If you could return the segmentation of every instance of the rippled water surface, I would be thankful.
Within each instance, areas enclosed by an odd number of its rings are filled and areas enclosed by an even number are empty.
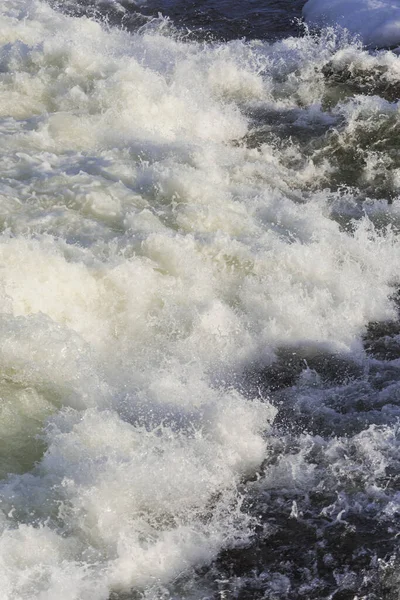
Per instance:
[[[36,0],[5,0],[0,8],[0,584],[4,600],[127,600],[140,599],[397,600],[399,596],[400,437],[399,205],[400,57],[388,50],[369,52],[344,32],[331,29],[310,34],[299,22],[302,2],[83,2],[47,3]]]
[[[230,0],[202,0],[198,1],[176,0],[148,0],[137,2],[126,0],[118,2],[100,2],[96,0],[69,0],[61,6],[73,14],[87,15],[105,17],[115,24],[134,30],[149,17],[156,17],[161,14],[184,32],[200,39],[216,40],[251,39],[275,40],[291,35],[298,35],[301,30],[301,11],[304,0],[271,0],[267,2],[256,0],[249,0],[245,2]]]

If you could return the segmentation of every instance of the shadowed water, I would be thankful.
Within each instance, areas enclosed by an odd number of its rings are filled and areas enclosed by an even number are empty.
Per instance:
[[[124,0],[114,3],[85,0],[69,1],[59,7],[73,14],[105,18],[112,24],[126,27],[130,30],[135,30],[146,22],[147,18],[156,18],[161,14],[169,19],[184,35],[190,33],[192,38],[228,41],[243,38],[268,40],[272,41],[291,35],[299,35],[302,29],[299,23],[304,0],[295,0],[291,2],[284,0],[275,0],[264,2],[253,0],[243,2],[228,0],[203,0],[197,1],[175,0],[150,0],[136,3],[129,0]]]

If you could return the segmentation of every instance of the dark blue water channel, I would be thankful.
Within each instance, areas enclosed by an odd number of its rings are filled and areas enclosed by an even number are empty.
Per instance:
[[[71,7],[72,13],[94,15],[99,13],[99,7],[102,16],[107,18],[111,23],[116,25],[120,24],[130,30],[134,30],[143,23],[143,17],[156,17],[160,14],[170,19],[176,27],[186,32],[190,31],[196,38],[215,39],[226,41],[241,38],[273,41],[289,36],[301,35],[303,31],[301,24],[301,11],[305,0],[248,0],[243,2],[239,0],[150,0],[146,2],[134,2],[127,0],[123,0],[116,6],[105,2],[100,4],[94,0],[80,0]]]

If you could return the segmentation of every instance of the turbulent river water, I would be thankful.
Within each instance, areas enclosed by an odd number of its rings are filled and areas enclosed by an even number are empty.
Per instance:
[[[299,21],[303,2],[278,1],[126,2],[3,0],[0,10],[0,591],[2,600],[362,600],[399,600],[400,486],[400,243],[400,59],[392,50],[368,50],[343,30],[308,31]]]

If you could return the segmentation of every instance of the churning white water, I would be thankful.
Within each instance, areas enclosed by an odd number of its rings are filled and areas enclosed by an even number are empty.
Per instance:
[[[198,570],[211,564],[222,551],[244,547],[252,541],[258,517],[246,508],[246,494],[267,498],[273,492],[305,495],[319,489],[328,469],[332,487],[342,494],[319,509],[342,523],[352,488],[345,478],[359,474],[358,504],[362,514],[374,494],[383,514],[393,517],[399,499],[378,483],[397,456],[396,421],[400,384],[371,391],[368,376],[379,359],[369,359],[362,341],[369,322],[395,319],[393,295],[400,280],[399,209],[400,163],[396,153],[400,122],[398,102],[389,93],[400,80],[400,59],[390,52],[371,53],[329,31],[319,37],[290,38],[271,44],[260,42],[203,43],[182,39],[161,16],[133,34],[86,19],[69,17],[36,0],[3,0],[0,10],[0,398],[1,503],[0,592],[2,600],[107,600],[111,594],[136,593],[148,598],[187,597],[175,587],[178,581],[192,581],[191,598],[207,597]],[[282,404],[311,420],[321,410],[319,431],[301,425],[295,446],[288,448],[276,417]],[[303,356],[283,399],[273,386],[253,384],[280,362],[284,370],[296,352]],[[327,383],[312,365],[313,358],[327,355],[352,364],[358,375]],[[332,407],[333,397],[344,406],[363,400],[368,417],[362,421],[352,412],[346,423]],[[290,594],[290,576],[266,576],[277,598]],[[336,83],[341,73],[350,73],[359,84],[357,91]],[[287,519],[299,519],[298,504],[291,496]],[[379,92],[363,93],[372,72]],[[376,401],[385,413],[378,418],[368,404]]]

